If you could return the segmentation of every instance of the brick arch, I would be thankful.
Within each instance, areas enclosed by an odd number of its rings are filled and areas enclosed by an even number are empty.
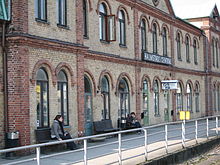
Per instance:
[[[200,84],[198,80],[196,80],[194,84],[194,90],[196,93],[196,86],[198,86],[198,89],[200,93],[201,91]]]
[[[152,87],[150,77],[146,74],[144,74],[141,80],[141,86],[140,84],[141,88],[140,89],[142,92],[143,88],[143,81],[146,80],[148,81],[150,92]]]
[[[107,76],[108,80],[111,85],[111,89],[113,90],[114,88],[114,84],[112,76],[110,72],[111,71],[105,70],[103,70],[100,75],[99,77],[98,88],[100,91],[101,87],[101,81],[103,76]]]
[[[170,32],[170,30],[168,26],[166,25],[168,24],[163,23],[161,27],[161,35],[163,31],[163,28],[166,28],[169,39],[171,37]]]
[[[185,93],[187,93],[187,84],[190,84],[192,92],[193,94],[193,88],[194,90],[193,84],[191,80],[187,80],[186,84]]]
[[[107,14],[109,10],[109,14],[111,15],[112,13],[112,9],[110,5],[109,0],[99,0],[97,4],[97,8],[96,11],[98,15],[99,13],[99,6],[102,2],[103,3],[106,5],[107,9]]]
[[[182,93],[183,95],[185,90],[183,81],[180,79],[178,79],[179,84],[180,83],[182,91]]]
[[[62,70],[64,70],[67,75],[69,75],[71,82],[71,86],[74,86],[75,82],[74,81],[74,76],[73,71],[71,67],[68,63],[62,62],[58,64],[55,70],[56,77],[57,77],[59,72]]]
[[[151,23],[150,31],[152,32],[153,24],[156,24],[157,25],[158,33],[160,36],[161,32],[160,26],[157,20],[155,19],[153,19]]]
[[[39,68],[40,69],[41,67],[45,68],[46,72],[51,74],[51,77],[53,85],[56,85],[56,81],[55,70],[52,65],[48,60],[42,59],[43,60],[39,60],[35,65],[32,72],[32,77],[30,81],[31,81],[31,82],[33,86],[36,82],[36,74]]]
[[[180,42],[181,40],[183,44],[183,36],[182,32],[178,29],[176,32],[176,41],[177,39],[177,35],[179,32],[180,36]]]
[[[197,49],[199,49],[199,43],[198,38],[194,36],[193,39],[193,43],[195,39],[197,45]]]
[[[88,8],[91,13],[92,9],[93,11],[92,4],[91,0],[85,0],[87,3],[89,8]]]
[[[153,79],[152,84],[151,88],[152,86],[151,91],[152,92],[153,92],[154,82],[156,80],[157,80],[159,84],[159,89],[160,87],[159,91],[162,92],[162,87],[160,78],[157,76],[156,75]]]
[[[130,76],[126,73],[124,72],[120,74],[117,80],[116,85],[116,94],[118,97],[118,86],[121,79],[125,78],[130,88],[129,88],[132,95],[134,95],[134,91],[133,87],[134,89]]]
[[[148,28],[149,29],[147,29],[149,33],[150,29],[150,24],[148,19],[146,15],[144,14],[143,13],[140,17],[139,24],[139,28],[141,28],[141,24],[142,20],[145,20],[146,23]]]
[[[119,11],[122,10],[125,14],[127,17],[127,23],[130,24],[130,20],[128,12],[126,8],[122,5],[120,5],[117,10],[117,14],[116,18],[118,19]]]
[[[95,79],[91,72],[87,69],[84,69],[84,75],[88,76],[88,77],[92,83],[93,90],[94,94],[95,97],[96,95],[96,90],[97,92],[96,87]]]
[[[186,44],[186,39],[188,36],[189,40],[189,46],[192,46],[192,42],[191,37],[187,32],[185,35],[185,42]]]

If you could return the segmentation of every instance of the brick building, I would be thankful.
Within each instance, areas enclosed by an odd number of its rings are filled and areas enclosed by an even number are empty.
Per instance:
[[[92,122],[103,119],[111,119],[115,128],[120,126],[127,114],[134,111],[139,116],[144,111],[144,119],[140,122],[144,125],[148,125],[178,120],[180,110],[191,110],[191,118],[196,118],[208,115],[215,115],[220,113],[220,60],[219,54],[220,26],[220,19],[217,7],[213,5],[208,15],[184,20],[176,16],[169,0],[49,0],[20,0],[11,2],[11,18],[6,16],[1,18],[2,45],[1,50],[2,54],[0,62],[0,99],[2,103],[0,107],[0,113],[2,117],[0,121],[0,139],[1,147],[4,147],[4,133],[14,131],[20,131],[20,145],[26,145],[35,143],[35,130],[49,128],[56,114],[60,114],[64,116],[65,127],[70,130],[73,136],[93,134]],[[167,92],[162,89],[161,80],[179,80],[178,89]],[[7,5],[2,5],[0,12],[4,13],[8,11]]]

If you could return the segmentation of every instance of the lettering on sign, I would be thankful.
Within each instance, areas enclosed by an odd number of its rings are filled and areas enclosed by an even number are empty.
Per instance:
[[[171,58],[162,56],[156,54],[152,54],[147,52],[144,52],[143,55],[143,59],[144,61],[148,61],[158,63],[169,65],[171,65]]]

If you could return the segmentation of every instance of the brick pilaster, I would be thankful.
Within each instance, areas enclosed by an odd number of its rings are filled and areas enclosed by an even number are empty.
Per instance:
[[[8,127],[10,132],[13,131],[19,131],[20,135],[19,137],[20,139],[20,144],[23,145],[29,145],[30,143],[30,117],[29,106],[30,108],[29,99],[29,68],[28,49],[24,46],[18,44],[11,43],[8,47],[7,55],[8,57]]]
[[[76,42],[79,44],[83,44],[83,27],[84,29],[83,20],[83,1],[81,0],[76,0]]]

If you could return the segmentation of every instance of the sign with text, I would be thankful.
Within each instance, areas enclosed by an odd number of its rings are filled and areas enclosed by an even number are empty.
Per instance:
[[[161,81],[162,85],[162,89],[165,90],[177,89],[178,80],[163,80],[165,81]]]
[[[143,59],[144,61],[148,61],[152,62],[157,63],[168,65],[171,65],[171,58],[163,56],[161,56],[159,55],[146,52],[143,52]]]

